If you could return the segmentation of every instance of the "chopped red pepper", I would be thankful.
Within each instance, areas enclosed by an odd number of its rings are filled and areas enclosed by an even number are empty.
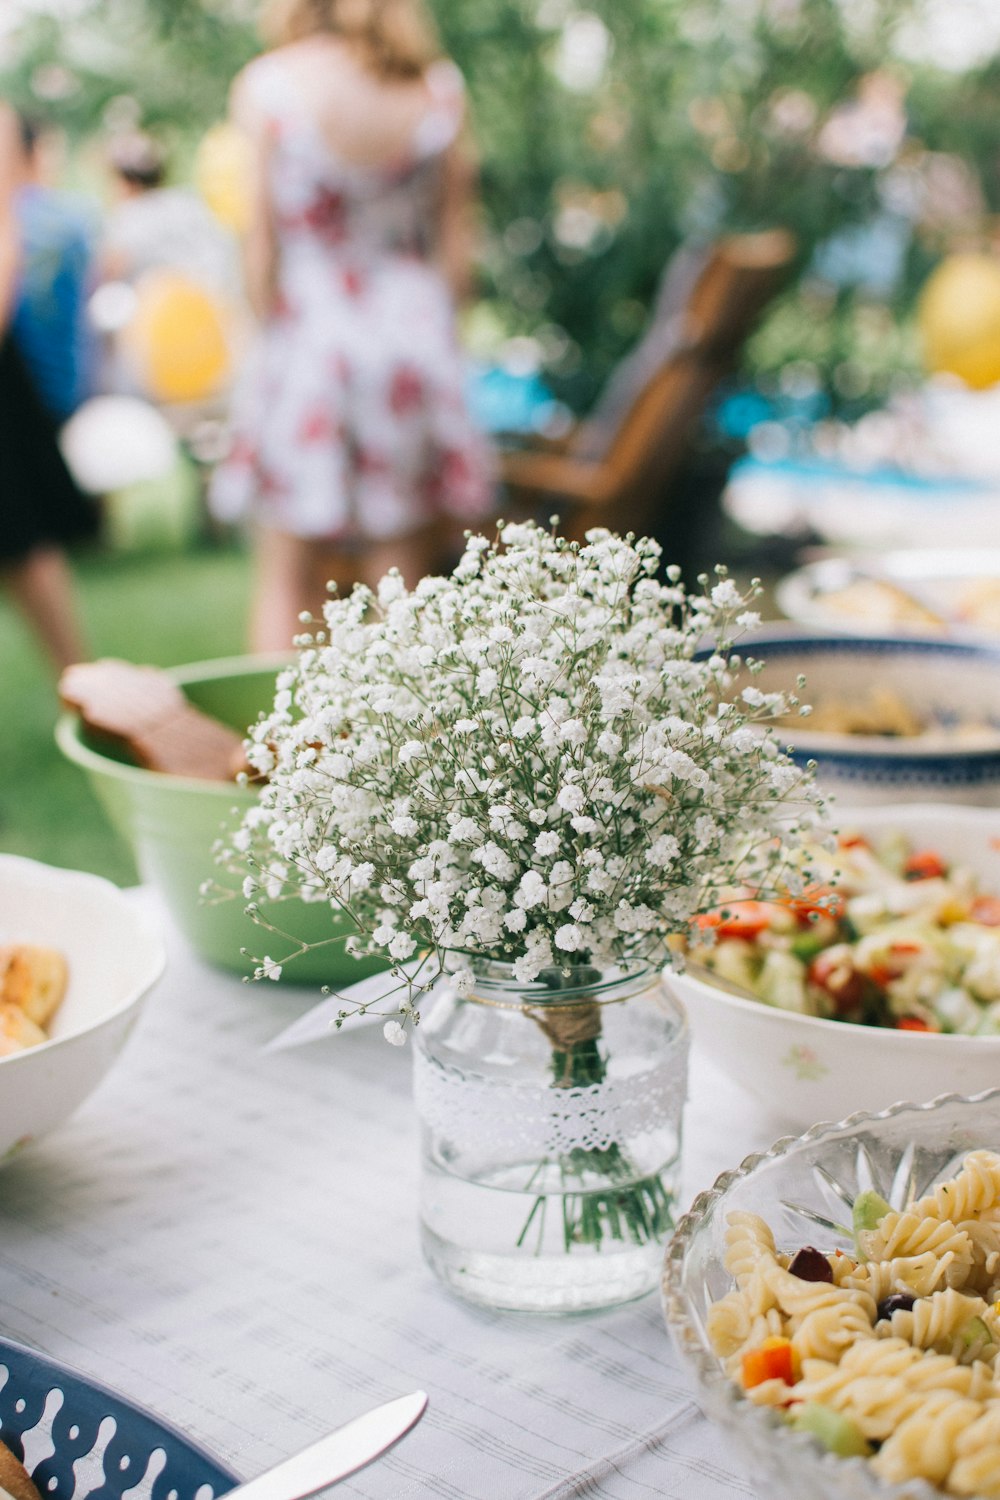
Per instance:
[[[833,887],[825,884],[816,883],[807,887],[800,895],[783,897],[782,904],[788,906],[803,924],[811,925],[811,919],[815,916],[827,915],[838,921],[843,915],[846,905],[845,897]]]
[[[869,840],[859,834],[843,834],[839,836],[837,841],[840,848],[846,849],[858,847],[869,848],[870,844]]]
[[[731,901],[721,908],[699,915],[696,919],[696,924],[703,929],[714,928],[718,937],[740,937],[750,940],[769,928],[773,924],[775,917],[785,917],[785,908],[775,903],[752,900]]]
[[[975,897],[970,909],[970,917],[972,921],[990,927],[1000,927],[1000,897],[991,895],[984,895]]]
[[[915,1017],[902,1017],[896,1023],[895,1029],[912,1032],[935,1033],[937,1029],[922,1019]]]
[[[854,968],[850,951],[842,944],[816,954],[808,968],[807,980],[829,994],[837,1014],[846,1014],[860,1006],[864,992],[864,979]]]
[[[947,873],[947,866],[939,854],[932,850],[923,850],[912,853],[904,864],[903,873],[906,880],[914,881],[944,877]]]
[[[744,1353],[741,1362],[743,1387],[748,1389],[771,1379],[778,1379],[789,1385],[794,1384],[796,1379],[793,1366],[793,1349],[789,1340],[781,1337],[771,1337],[763,1341],[761,1345]]]
[[[908,956],[922,952],[920,943],[900,941],[889,944],[884,961],[874,961],[869,967],[868,973],[872,981],[884,989],[891,981],[899,978],[906,972]]]

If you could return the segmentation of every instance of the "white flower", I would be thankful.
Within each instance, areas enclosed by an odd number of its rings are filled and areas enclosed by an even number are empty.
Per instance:
[[[587,738],[587,730],[582,720],[575,718],[569,718],[560,727],[560,736],[563,742],[577,747],[583,745]]]
[[[647,857],[652,864],[660,868],[666,868],[673,864],[679,856],[680,850],[679,840],[673,835],[669,834],[662,834],[654,840],[649,849]]]
[[[734,608],[743,602],[742,597],[736,585],[732,580],[727,578],[718,583],[711,591],[711,600],[713,605],[720,609]]]
[[[580,928],[573,924],[566,924],[558,928],[554,936],[555,946],[564,951],[571,952],[579,950],[584,944],[584,936]]]
[[[508,853],[492,839],[475,851],[472,858],[480,863],[487,873],[502,881],[509,881],[515,876],[517,867]]]
[[[536,838],[533,846],[538,856],[545,857],[554,854],[559,850],[561,842],[559,835],[551,831],[541,832]]]
[[[265,955],[258,971],[261,977],[265,977],[275,982],[280,980],[282,972],[282,964],[275,961],[269,956]]]
[[[562,786],[557,795],[556,801],[563,810],[573,813],[580,812],[585,804],[585,795],[579,786],[571,784]]]
[[[450,829],[450,837],[456,842],[466,842],[481,843],[485,836],[475,820],[469,817],[457,819]]]
[[[406,1033],[402,1025],[396,1020],[388,1020],[383,1027],[383,1035],[386,1041],[397,1047],[405,1045],[406,1039]]]
[[[528,870],[523,875],[514,896],[516,905],[526,910],[530,910],[544,902],[547,894],[547,886],[541,876],[535,870]]]
[[[761,890],[787,867],[795,838],[818,818],[808,776],[794,766],[766,725],[794,705],[781,693],[761,693],[753,671],[728,645],[737,630],[753,628],[757,616],[727,576],[689,594],[675,569],[661,582],[657,545],[594,528],[577,548],[529,522],[504,528],[498,542],[473,536],[451,577],[423,579],[411,592],[395,572],[373,594],[363,587],[326,603],[323,632],[302,641],[297,664],[281,672],[273,708],[250,733],[250,759],[269,776],[225,853],[249,901],[297,893],[342,918],[345,908],[360,924],[350,948],[403,963],[420,951],[444,970],[471,952],[509,962],[524,983],[574,954],[578,963],[657,961],[712,892],[746,882]],[[400,1016],[413,1018],[425,986],[413,979]],[[698,655],[706,637],[718,643],[709,658]]]

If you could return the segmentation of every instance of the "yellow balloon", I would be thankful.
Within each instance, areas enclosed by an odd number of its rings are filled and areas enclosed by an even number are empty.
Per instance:
[[[231,359],[226,311],[221,303],[189,277],[164,268],[147,272],[136,285],[136,310],[124,334],[125,345],[145,394],[154,401],[167,403],[202,401],[218,393],[229,379]]]
[[[195,155],[193,174],[196,187],[216,217],[228,228],[238,234],[244,233],[249,223],[252,193],[253,153],[250,139],[232,123],[222,122],[210,128],[200,142]]]
[[[1000,264],[986,255],[964,253],[951,256],[939,265],[924,285],[918,302],[918,323],[923,343],[925,363],[930,371],[955,374],[972,388],[983,389],[1000,381]]]

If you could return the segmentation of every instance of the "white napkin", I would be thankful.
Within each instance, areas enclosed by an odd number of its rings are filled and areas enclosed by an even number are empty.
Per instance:
[[[282,1031],[262,1048],[263,1053],[289,1049],[332,1036],[338,1029],[335,1025],[338,1015],[346,1009],[352,1012],[341,1024],[339,1031],[344,1032],[358,1029],[388,1020],[404,989],[404,980],[400,975],[417,976],[416,966],[398,965],[398,975],[387,972],[376,974],[343,988],[319,1003]],[[363,1015],[352,1010],[356,1006],[377,1007],[382,1000],[392,1000],[392,1005],[384,1010],[368,1008]],[[436,976],[426,964],[420,968],[420,983],[427,983]]]

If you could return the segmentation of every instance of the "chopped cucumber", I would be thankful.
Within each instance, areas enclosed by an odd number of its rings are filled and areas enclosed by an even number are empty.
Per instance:
[[[991,1334],[988,1327],[981,1317],[973,1316],[963,1325],[960,1331],[960,1339],[967,1350],[977,1345],[982,1345],[991,1341]]]
[[[806,930],[798,935],[792,940],[790,950],[795,957],[803,962],[807,963],[830,944],[822,935]]]
[[[856,1240],[860,1233],[876,1229],[883,1216],[890,1211],[890,1205],[874,1190],[866,1190],[859,1194],[853,1203],[852,1221]]]
[[[808,1433],[817,1439],[828,1451],[842,1457],[869,1456],[873,1451],[856,1424],[851,1418],[821,1403],[809,1401],[796,1408],[790,1424],[795,1430]]]
[[[808,1013],[809,1007],[804,984],[806,971],[802,963],[793,954],[775,949],[767,952],[757,983],[757,994],[767,1003],[781,1009],[801,1014]]]

